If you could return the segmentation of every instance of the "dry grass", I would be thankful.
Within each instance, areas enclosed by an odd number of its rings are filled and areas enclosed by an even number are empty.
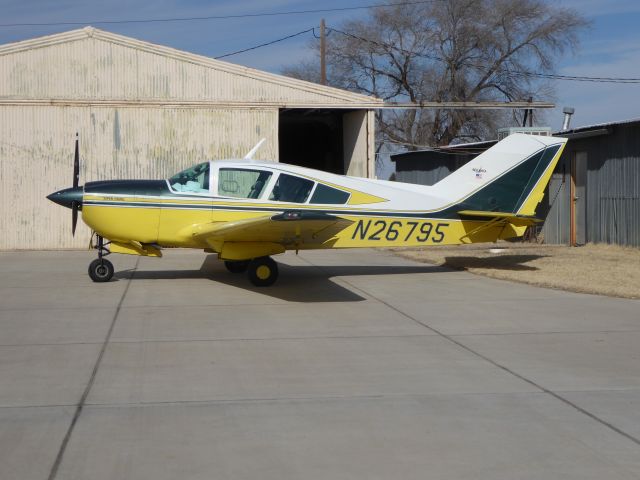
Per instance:
[[[495,278],[572,291],[628,298],[640,298],[640,249],[600,244],[590,244],[583,247],[572,247],[551,245],[521,244],[504,243],[495,244],[480,244],[437,247],[421,249],[394,249],[397,254],[413,259],[437,265],[445,266]],[[489,248],[505,248],[501,253],[490,253]]]

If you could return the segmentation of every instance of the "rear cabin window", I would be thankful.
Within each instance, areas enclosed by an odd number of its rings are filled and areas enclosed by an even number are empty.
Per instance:
[[[268,200],[297,203],[304,203],[307,199],[314,185],[314,182],[306,179],[286,174],[280,174]]]
[[[310,201],[310,203],[327,204],[344,204],[348,201],[350,194],[347,192],[340,190],[318,183],[318,184]]]
[[[239,198],[257,199],[261,196],[272,174],[271,172],[257,170],[221,168],[218,175],[218,195],[223,196]]]

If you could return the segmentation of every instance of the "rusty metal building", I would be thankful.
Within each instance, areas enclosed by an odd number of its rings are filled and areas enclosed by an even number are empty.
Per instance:
[[[365,177],[374,177],[375,158],[373,109],[383,104],[382,100],[256,70],[87,27],[82,29],[0,46],[0,215],[3,225],[0,236],[0,250],[17,249],[75,248],[87,246],[90,232],[80,225],[74,240],[70,234],[70,213],[47,201],[45,195],[71,184],[74,140],[77,131],[80,139],[81,182],[117,178],[163,178],[202,160],[243,157],[262,137],[268,139],[256,155],[256,159],[272,160]]]

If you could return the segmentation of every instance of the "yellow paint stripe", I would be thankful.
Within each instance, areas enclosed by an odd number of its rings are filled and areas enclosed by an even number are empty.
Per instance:
[[[536,209],[538,205],[542,200],[547,186],[558,162],[564,150],[566,143],[563,143],[554,158],[550,163],[545,172],[540,178],[527,199],[517,212],[518,215],[535,215]]]

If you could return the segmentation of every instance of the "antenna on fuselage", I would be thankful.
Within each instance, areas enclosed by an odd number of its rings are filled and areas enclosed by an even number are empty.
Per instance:
[[[243,159],[246,160],[251,160],[253,156],[264,142],[266,141],[266,138],[262,138],[245,156]]]

